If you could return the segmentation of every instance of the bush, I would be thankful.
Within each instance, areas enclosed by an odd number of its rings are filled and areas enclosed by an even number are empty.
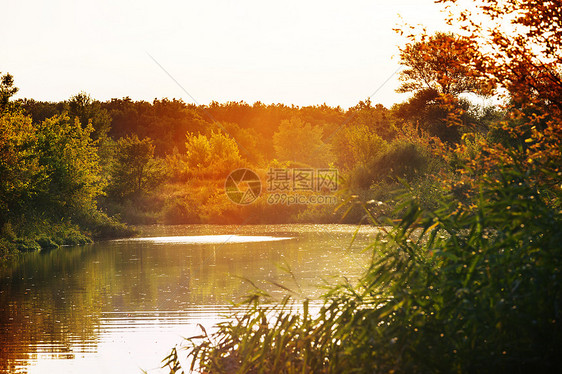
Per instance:
[[[431,172],[431,166],[436,162],[433,157],[428,150],[417,144],[397,140],[393,142],[387,152],[370,165],[371,173],[378,176],[386,176],[390,181],[402,178],[409,180],[426,172]]]
[[[19,251],[27,252],[34,251],[39,251],[41,250],[41,246],[34,240],[30,238],[19,238],[14,241],[14,243]]]
[[[4,264],[4,260],[5,260],[11,257],[16,254],[17,254],[17,249],[14,243],[5,239],[1,238],[0,239],[0,269]]]
[[[5,222],[0,231],[0,237],[8,240],[9,241],[14,241],[17,237],[12,225],[10,222]]]
[[[100,239],[113,239],[134,236],[137,232],[117,219],[98,212],[92,217],[92,221],[89,226],[89,229],[91,233],[91,237],[97,240]],[[83,237],[88,243],[92,241],[87,237]],[[81,240],[80,236],[76,236],[77,240]]]
[[[59,248],[59,246],[52,238],[45,236],[41,236],[35,240],[39,245],[42,249],[47,250]]]
[[[88,244],[92,242],[92,239],[80,231],[78,227],[74,225],[67,224],[65,225],[61,225],[56,228],[53,234],[53,240],[59,245],[64,245],[68,246]]]
[[[198,212],[196,208],[194,208],[195,203],[191,202],[186,199],[181,199],[177,198],[170,202],[164,207],[162,215],[162,219],[165,224],[189,224],[200,223],[200,218]]]
[[[112,206],[112,210],[119,212],[119,218],[128,224],[136,225],[140,225],[155,224],[157,221],[157,211],[150,210],[142,204],[142,200],[126,200],[121,204],[116,204]]]

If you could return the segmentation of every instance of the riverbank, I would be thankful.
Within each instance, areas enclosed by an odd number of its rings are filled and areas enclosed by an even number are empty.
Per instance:
[[[73,246],[89,244],[99,240],[122,238],[136,236],[136,231],[132,227],[104,215],[99,214],[87,224],[80,225],[69,222],[54,222],[47,220],[38,220],[24,227],[7,222],[0,229],[0,263],[5,262],[21,253],[54,249],[64,246]]]

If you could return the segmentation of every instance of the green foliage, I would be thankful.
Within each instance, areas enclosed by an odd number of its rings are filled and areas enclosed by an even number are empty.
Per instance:
[[[2,228],[0,234],[3,251],[50,249],[63,245],[85,244],[91,241],[90,236],[96,236],[101,227],[112,227],[115,235],[127,233],[127,229],[97,210],[97,197],[101,194],[105,184],[100,165],[98,142],[93,140],[91,135],[94,130],[90,122],[82,125],[77,118],[73,120],[66,114],[56,115],[34,124],[32,118],[23,114],[17,110],[6,110],[0,116],[0,197],[0,224]]]
[[[163,215],[162,220],[165,224],[193,224],[200,223],[200,218],[199,213],[194,204],[189,201],[175,200],[170,202],[164,207],[162,215]]]
[[[263,146],[263,140],[254,128],[245,128],[236,123],[228,122],[222,122],[221,126],[227,130],[230,135],[236,142],[241,156],[251,164],[256,165],[264,162],[264,155],[259,148]]]
[[[449,116],[453,109],[460,109],[458,108],[449,108],[445,106],[438,91],[431,89],[425,89],[417,92],[406,102],[393,106],[393,112],[399,123],[415,123],[432,136],[437,136],[442,140],[447,142],[454,143],[460,139],[461,133],[461,129],[459,125],[451,122]]]
[[[33,123],[41,123],[46,119],[61,114],[66,111],[68,113],[68,102],[63,101],[59,102],[47,102],[39,101],[32,99],[27,98],[18,101],[25,113],[30,115],[33,119]]]
[[[488,132],[492,123],[502,119],[502,112],[492,106],[479,106],[464,98],[447,97],[432,89],[426,89],[415,92],[406,102],[394,105],[392,111],[397,123],[396,127],[401,127],[406,123],[415,124],[431,136],[435,136],[445,142],[451,144],[459,142],[463,134],[476,132],[484,134]]]
[[[162,211],[162,221],[167,224],[192,224],[201,222],[201,218],[200,216],[202,212],[199,209],[198,205],[194,199],[184,191],[179,191],[170,198],[166,199],[166,203]]]
[[[226,178],[231,171],[246,166],[239,152],[238,144],[233,138],[219,131],[211,131],[210,135],[206,136],[202,134],[198,134],[188,133],[185,144],[186,150],[186,165],[190,174],[195,177],[216,179],[217,178]]]
[[[60,246],[67,245],[84,245],[92,242],[92,239],[85,233],[86,229],[84,225],[81,227],[68,221],[54,222],[48,219],[40,219],[34,218],[33,225],[29,225],[29,221],[21,222],[20,227],[12,228],[10,223],[5,224],[3,229],[0,232],[0,238],[15,245],[11,248],[21,251],[32,251],[56,249]]]
[[[68,223],[62,223],[58,225],[51,225],[50,229],[46,229],[42,230],[47,234],[43,234],[43,238],[47,239],[52,246],[51,242],[59,246],[69,246],[89,244],[92,243],[92,239],[83,232],[84,230],[77,225],[72,224]],[[42,248],[46,248],[42,244],[38,241]]]
[[[10,240],[0,237],[0,268],[6,266],[6,262],[11,258],[14,258],[18,252],[18,250],[14,242],[15,241]]]
[[[213,103],[208,106],[187,105],[180,100],[157,99],[151,103],[124,98],[98,103],[83,92],[64,102],[54,103],[22,100],[22,107],[33,116],[35,124],[67,111],[71,118],[79,118],[83,127],[90,121],[94,130],[89,136],[96,140],[99,167],[100,185],[109,184],[104,190],[106,196],[98,195],[98,205],[108,213],[117,215],[129,222],[188,222],[195,213],[200,221],[214,221],[243,222],[246,216],[233,208],[227,199],[223,199],[224,178],[235,168],[244,167],[262,169],[275,159],[274,138],[276,133],[278,144],[278,158],[285,163],[285,167],[327,167],[336,163],[342,176],[349,172],[366,178],[348,178],[362,181],[358,184],[366,191],[379,176],[370,170],[372,162],[388,150],[387,143],[397,135],[389,111],[380,104],[374,105],[367,99],[347,111],[325,105],[306,107],[236,103]],[[256,210],[263,211],[265,222],[292,222],[303,209],[285,209],[279,206],[263,206]],[[123,146],[124,139],[135,138],[151,139],[154,149],[151,157],[130,156],[134,151]],[[297,219],[315,220],[314,215],[323,222],[329,218],[337,222],[336,217],[317,209],[309,209],[307,215]],[[188,203],[167,192],[174,189],[188,191],[191,196]],[[108,114],[112,122],[107,137],[99,136],[99,128],[104,128]],[[216,122],[210,118],[220,121],[221,130],[217,129]],[[218,217],[228,213],[234,217]],[[198,209],[189,209],[189,205],[195,205]]]
[[[49,237],[45,236],[42,236],[38,238],[37,237],[36,241],[42,249],[50,250],[51,249],[55,249],[59,247],[59,245]]]
[[[292,118],[294,119],[281,121],[278,131],[274,134],[273,143],[277,157],[281,161],[288,161],[301,163],[315,167],[327,167],[333,160],[333,155],[330,144],[325,143],[322,139],[323,135],[323,131],[321,127],[313,126],[309,123],[304,122],[298,118]]]
[[[0,204],[2,208],[2,222],[23,213],[30,215],[47,213],[55,217],[60,218],[95,205],[95,199],[101,192],[103,184],[99,176],[99,165],[95,145],[90,137],[91,127],[82,128],[78,122],[70,120],[68,116],[56,116],[36,126],[32,125],[31,118],[18,113],[4,115],[0,117],[0,155],[0,172],[3,176],[0,185]]]
[[[561,254],[559,226],[562,218],[557,206],[553,206],[541,196],[536,185],[529,184],[525,174],[515,169],[501,170],[501,180],[488,180],[483,184],[477,207],[458,207],[454,199],[426,218],[416,206],[411,206],[394,235],[394,245],[387,246],[381,262],[372,267],[366,281],[392,296],[392,301],[384,306],[389,315],[379,321],[389,327],[377,330],[381,349],[391,354],[385,366],[389,368],[399,360],[404,371],[517,372],[543,372],[559,366],[560,349],[552,342],[559,340],[561,331],[558,323],[562,289],[560,268]],[[387,278],[383,283],[377,279],[383,273]],[[386,343],[395,339],[394,345]]]
[[[84,226],[88,236],[86,236],[79,231],[77,231],[73,237],[74,244],[84,244],[91,241],[90,237],[97,240],[102,238],[102,240],[129,237],[136,235],[136,231],[119,220],[115,217],[110,217],[103,213],[97,210],[95,210],[82,220],[84,222],[82,226]]]
[[[449,143],[457,143],[464,132],[477,130],[486,133],[491,110],[487,108],[480,110],[476,105],[460,96],[468,93],[482,97],[492,94],[495,84],[475,67],[481,65],[476,52],[478,46],[474,40],[467,37],[445,33],[437,33],[431,36],[422,35],[411,42],[401,49],[401,64],[407,67],[400,74],[400,79],[403,83],[396,91],[401,92],[409,92],[414,94],[408,101],[397,105],[393,109],[394,115],[398,123],[408,122],[419,126],[431,135]]]
[[[69,214],[78,214],[82,210],[86,210],[96,205],[96,197],[101,194],[104,187],[104,182],[100,176],[100,168],[96,145],[90,136],[93,130],[91,125],[83,126],[76,120],[71,120],[67,115],[61,115],[44,120],[37,128],[37,152],[39,163],[43,168],[46,178],[37,194],[37,207],[47,212],[51,212],[56,217],[65,217]]]
[[[19,238],[14,241],[15,245],[18,250],[23,252],[34,251],[40,251],[41,247],[39,243],[35,240],[30,238],[24,238],[26,237],[22,238]]]
[[[165,169],[165,161],[154,157],[155,147],[151,138],[140,139],[135,135],[120,139],[115,143],[112,151],[114,155],[110,169],[109,183],[106,190],[107,196],[99,200],[101,205],[106,212],[117,216],[125,222],[132,224],[151,224],[156,223],[158,214],[163,205],[162,198],[156,192],[156,187],[160,186],[167,177],[168,173]],[[110,227],[110,231],[102,235],[112,235]],[[121,229],[117,228],[117,234]]]
[[[12,222],[5,222],[0,230],[0,237],[6,239],[10,241],[14,241],[17,237],[17,236],[11,223]]]
[[[156,156],[160,157],[171,153],[175,147],[180,152],[185,151],[184,144],[184,136],[186,132],[200,131],[209,125],[196,110],[193,105],[189,105],[180,100],[172,99],[155,100],[151,103],[143,101],[132,101],[130,98],[112,99],[107,102],[101,103],[102,108],[108,111],[111,117],[111,127],[108,135],[115,139],[136,135],[140,138],[153,138]]]
[[[369,97],[366,101],[361,101],[355,106],[349,109],[348,118],[345,127],[359,127],[366,126],[372,132],[383,138],[384,140],[389,141],[393,139],[396,135],[396,130],[394,126],[394,121],[392,117],[391,111],[380,104],[373,105]]]
[[[434,158],[427,149],[425,149],[419,145],[403,141],[394,141],[386,152],[372,164],[372,172],[392,180],[397,180],[397,178],[402,178],[410,180],[416,175],[425,174],[426,170],[431,170],[432,163]]]
[[[15,109],[14,103],[9,101],[11,97],[17,93],[18,89],[17,87],[14,87],[14,83],[13,76],[8,73],[0,76],[0,115],[4,112],[11,111]]]
[[[96,140],[98,139],[102,140],[106,137],[111,125],[111,118],[108,111],[102,107],[100,102],[94,100],[87,94],[81,91],[79,94],[72,96],[68,103],[68,112],[71,118],[78,118],[79,122],[84,126],[91,124],[93,129],[92,134],[92,138]]]
[[[304,210],[296,214],[294,218],[295,222],[304,223],[332,223],[340,218],[336,209],[337,207],[336,205],[328,204],[321,204],[319,205],[307,205]]]
[[[154,146],[150,138],[139,139],[135,134],[133,136],[119,139],[116,145],[116,155],[111,176],[111,181],[108,190],[111,198],[118,199],[139,195],[146,192],[160,182],[161,176],[153,158],[154,152]]]
[[[391,144],[382,143],[379,151],[373,150],[373,157],[364,163],[356,163],[352,169],[348,172],[346,186],[351,193],[358,194],[362,191],[367,190],[374,186],[383,186],[386,190],[385,194],[390,196],[398,189],[403,189],[403,182],[414,184],[419,180],[431,178],[432,175],[443,169],[444,163],[428,149],[422,145],[399,139],[395,139]],[[384,200],[380,195],[370,197],[379,200]]]
[[[194,135],[196,134],[188,134],[187,136],[186,147],[187,151],[186,155],[187,159],[187,164],[190,169],[199,169],[206,168],[210,165],[211,161],[211,146],[207,137],[202,134]]]
[[[347,126],[337,134],[337,138],[334,141],[334,150],[337,155],[337,166],[346,171],[354,168],[360,165],[366,166],[367,165],[386,151],[388,143],[384,140],[374,131],[365,125],[355,125],[351,126]]]
[[[0,225],[5,223],[16,213],[28,208],[46,177],[44,166],[40,165],[37,153],[37,132],[33,126],[30,118],[18,113],[6,113],[0,116],[0,176]]]

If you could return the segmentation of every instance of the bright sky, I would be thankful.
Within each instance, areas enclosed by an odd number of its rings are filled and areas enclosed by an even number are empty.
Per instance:
[[[432,0],[384,0],[315,1],[213,0],[187,1],[105,0],[97,1],[56,0],[3,1],[0,32],[3,37],[0,53],[0,72],[13,74],[20,91],[17,96],[52,101],[64,100],[83,90],[99,100],[128,96],[135,100],[152,100],[156,98],[180,98],[189,103],[194,102],[148,55],[152,56],[200,103],[235,101],[294,104],[301,105],[325,104],[347,108],[368,97],[398,69],[398,47],[405,41],[391,29],[402,23],[423,24],[430,30],[445,30],[442,14]],[[371,100],[387,106],[405,100],[405,96],[394,92],[398,82],[395,75]]]

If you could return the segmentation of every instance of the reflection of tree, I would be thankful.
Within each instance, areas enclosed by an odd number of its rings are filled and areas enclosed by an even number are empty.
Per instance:
[[[99,317],[101,313],[100,305],[96,297],[95,273],[91,271],[92,258],[95,253],[92,246],[70,249],[65,248],[45,253],[29,254],[10,270],[1,274],[0,285],[2,290],[0,297],[0,371],[15,371],[17,366],[24,366],[27,361],[39,355],[43,357],[74,358],[74,354],[90,351],[98,333],[95,328],[99,323]]]
[[[242,281],[239,277],[247,278],[270,293],[281,289],[267,281],[274,281],[293,289],[298,289],[291,275],[276,265],[289,263],[301,286],[305,295],[318,294],[318,285],[322,278],[337,274],[344,268],[359,270],[356,263],[345,264],[347,258],[342,249],[347,244],[352,233],[342,238],[341,246],[334,244],[333,237],[312,232],[302,233],[290,232],[282,235],[296,237],[289,241],[192,245],[160,245],[136,241],[108,242],[74,248],[63,248],[46,253],[34,253],[26,256],[17,264],[0,276],[0,370],[12,371],[37,357],[61,358],[73,358],[83,353],[95,353],[100,336],[100,326],[106,326],[107,312],[124,312],[117,317],[123,325],[136,318],[146,318],[146,312],[157,311],[165,312],[187,310],[193,307],[215,305],[227,305],[234,301],[240,301],[253,289],[250,283]],[[192,235],[225,234],[232,233],[232,227],[202,226],[188,226]],[[267,232],[251,232],[244,228],[239,235],[271,235]],[[163,235],[176,235],[185,233],[185,225],[182,232],[167,231]],[[309,248],[309,243],[315,243],[313,248]]]

